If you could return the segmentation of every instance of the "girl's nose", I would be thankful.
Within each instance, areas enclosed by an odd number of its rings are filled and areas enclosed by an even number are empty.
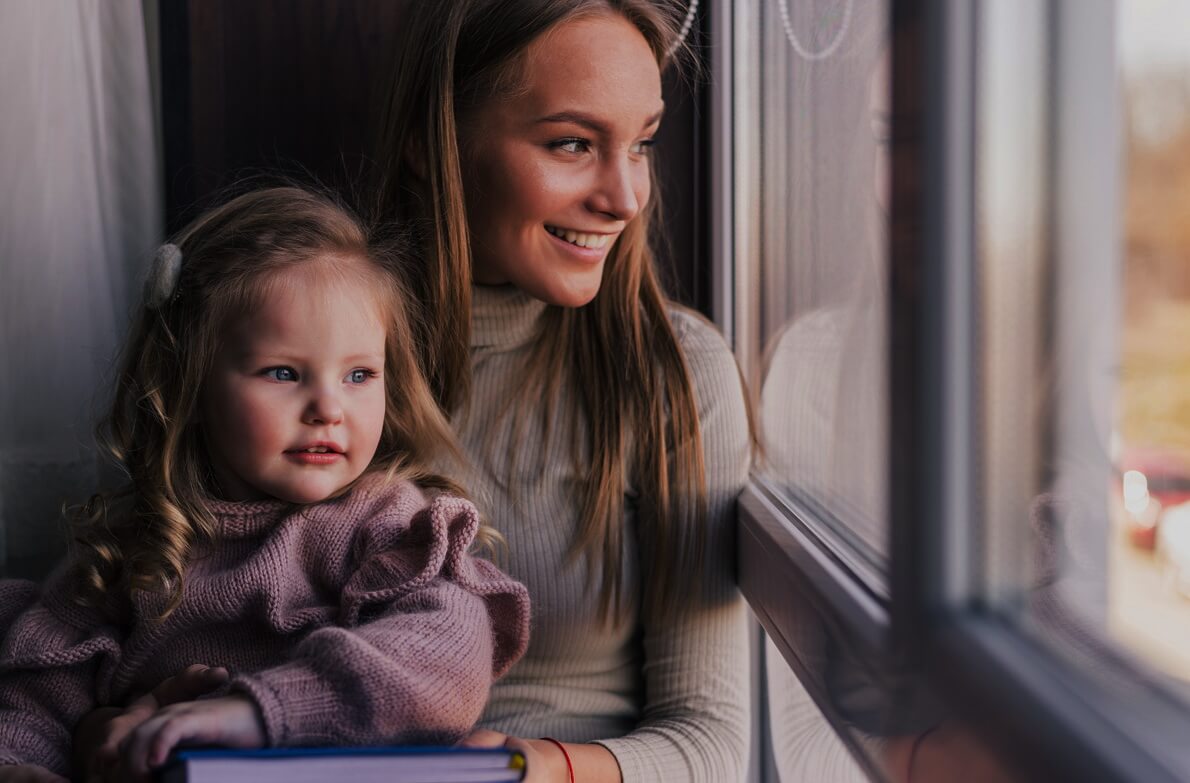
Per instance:
[[[343,416],[343,410],[337,395],[327,390],[318,389],[309,402],[303,416],[303,422],[312,425],[332,425],[341,423]]]

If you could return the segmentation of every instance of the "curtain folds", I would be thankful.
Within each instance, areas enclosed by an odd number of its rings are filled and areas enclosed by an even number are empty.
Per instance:
[[[142,0],[6,0],[0,8],[0,179],[0,364],[0,408],[6,425],[0,428],[0,576],[41,577],[64,550],[61,503],[82,501],[98,487],[99,464],[93,445],[92,427],[107,395],[103,392],[144,268],[161,238],[163,219],[160,155]]]

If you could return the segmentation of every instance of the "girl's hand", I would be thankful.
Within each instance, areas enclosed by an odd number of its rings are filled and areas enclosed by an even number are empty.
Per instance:
[[[521,752],[526,760],[526,776],[523,783],[569,783],[571,779],[566,760],[560,749],[550,741],[544,740],[524,739],[485,729],[477,729],[458,744],[463,747],[492,748],[503,747]]]
[[[119,780],[149,781],[151,771],[161,766],[174,748],[187,745],[214,745],[237,748],[260,748],[266,743],[265,728],[256,704],[246,696],[236,694],[208,700],[184,702],[161,708],[137,727],[124,741],[121,748]]]
[[[75,771],[82,771],[84,779],[88,781],[105,780],[116,781],[121,744],[130,733],[162,707],[181,702],[193,700],[225,684],[230,676],[225,668],[195,664],[162,682],[150,692],[132,702],[124,709],[111,707],[94,710],[82,719],[74,733]]]
[[[67,779],[60,776],[44,768],[33,765],[2,765],[0,769],[0,783],[68,783]]]

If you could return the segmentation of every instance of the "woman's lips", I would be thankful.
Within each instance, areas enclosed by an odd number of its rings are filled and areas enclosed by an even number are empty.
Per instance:
[[[610,241],[603,247],[588,248],[574,244],[548,230],[544,230],[551,242],[569,255],[587,263],[599,262],[605,257],[612,242]]]

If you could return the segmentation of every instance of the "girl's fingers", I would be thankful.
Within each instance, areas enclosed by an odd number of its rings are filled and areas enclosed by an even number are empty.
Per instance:
[[[161,727],[151,742],[146,765],[153,769],[162,765],[173,748],[185,739],[195,739],[193,728],[190,724],[193,720],[192,715],[168,720]]]
[[[259,747],[265,743],[264,728],[254,704],[244,696],[231,696],[223,698],[184,703],[163,708],[135,730],[121,752],[124,769],[136,779],[144,779],[151,769],[161,766],[175,748],[183,745],[204,744],[226,745],[232,747]]]
[[[223,739],[218,722],[213,719],[214,713],[204,710],[189,710],[171,715],[158,726],[148,748],[146,761],[149,768],[155,768],[164,764],[171,751],[180,745],[205,744],[221,744]]]
[[[508,738],[507,734],[486,729],[477,729],[457,744],[462,747],[483,748],[492,748],[504,746],[505,742]]]
[[[223,667],[211,667],[201,664],[193,664],[178,674],[165,680],[152,691],[152,695],[155,700],[155,706],[164,706],[193,700],[224,684],[229,678],[229,671]]]

